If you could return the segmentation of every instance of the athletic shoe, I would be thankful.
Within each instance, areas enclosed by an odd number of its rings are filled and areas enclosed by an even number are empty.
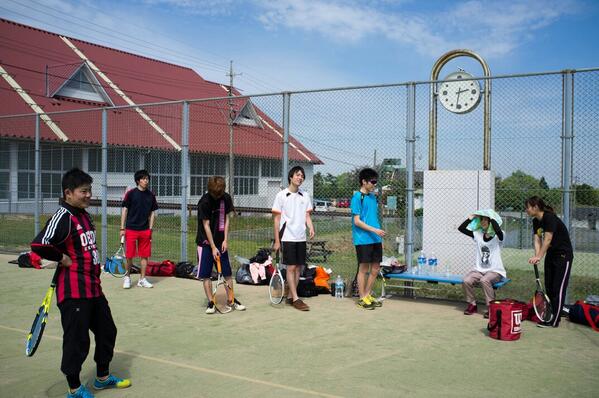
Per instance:
[[[369,301],[367,296],[366,298],[361,299],[357,302],[357,306],[361,307],[361,308],[370,310],[374,310],[375,308],[374,304]]]
[[[93,389],[99,390],[109,388],[126,388],[131,386],[131,382],[130,379],[121,379],[111,374],[104,380],[100,380],[96,377],[93,384]]]
[[[80,386],[76,391],[71,393],[69,389],[66,396],[68,398],[94,398],[94,396],[84,385],[80,385]]]
[[[236,299],[235,298],[233,303],[229,303],[227,304],[228,306],[234,308],[235,310],[242,311],[243,311],[247,308],[244,306]]]
[[[465,309],[464,314],[465,315],[471,315],[475,313],[477,313],[477,305],[475,304],[468,304],[468,307]]]
[[[125,289],[129,289],[131,286],[131,278],[129,276],[125,276],[123,279],[123,288]]]
[[[369,301],[373,304],[374,307],[382,307],[383,303],[375,298],[371,295],[368,296]]]
[[[145,278],[142,279],[141,278],[137,284],[138,287],[149,288],[153,288],[153,285]]]
[[[208,305],[205,312],[207,314],[214,314],[216,310],[215,305],[216,304],[212,301],[209,301]]]
[[[296,300],[292,303],[293,307],[301,311],[309,311],[309,306],[306,304],[300,299],[299,299],[297,300]]]

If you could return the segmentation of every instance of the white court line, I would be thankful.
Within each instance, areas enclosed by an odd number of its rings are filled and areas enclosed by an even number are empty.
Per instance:
[[[198,366],[168,360],[159,358],[115,349],[114,352],[126,356],[143,359],[163,364],[171,365],[176,367],[189,369],[204,373],[235,379],[261,385],[278,388],[290,391],[312,395],[331,398],[342,398],[340,396],[304,389],[266,381],[259,380],[243,376],[236,375]],[[1,329],[17,332],[27,337],[28,331],[0,325]],[[58,341],[62,341],[62,338],[44,333],[43,338],[49,338]],[[94,346],[93,342],[90,346]]]

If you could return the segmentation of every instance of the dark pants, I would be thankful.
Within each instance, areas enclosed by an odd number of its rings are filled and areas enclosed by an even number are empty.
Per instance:
[[[551,302],[553,314],[553,319],[551,323],[555,327],[559,326],[561,311],[565,303],[566,292],[568,285],[573,257],[566,255],[550,255],[545,258],[544,268],[545,276],[545,287],[548,296]]]
[[[66,375],[78,376],[82,366],[89,352],[90,342],[89,330],[95,334],[95,351],[94,360],[100,368],[108,369],[108,365],[112,359],[117,332],[106,297],[102,296],[94,299],[67,299],[58,305],[61,313],[61,321],[63,329],[63,353],[61,365],[61,371]]]

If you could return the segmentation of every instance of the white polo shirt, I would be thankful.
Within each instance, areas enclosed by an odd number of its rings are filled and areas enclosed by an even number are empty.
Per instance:
[[[292,242],[302,242],[307,240],[306,233],[306,217],[307,213],[312,211],[312,202],[309,194],[300,189],[295,194],[286,188],[276,195],[272,209],[272,213],[281,214],[280,229],[284,229],[283,235],[281,241]]]

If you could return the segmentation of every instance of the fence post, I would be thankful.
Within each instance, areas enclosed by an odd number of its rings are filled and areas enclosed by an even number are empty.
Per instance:
[[[570,232],[571,230],[571,211],[570,207],[572,174],[573,146],[573,108],[574,104],[573,93],[573,71],[567,70],[562,74],[563,86],[563,93],[562,132],[562,192],[563,214],[563,221]]]
[[[290,92],[284,92],[283,95],[283,143],[282,151],[283,149],[282,162],[282,170],[281,189],[285,188],[288,184],[287,180],[288,168],[289,163],[288,160],[289,133],[289,129],[290,121],[289,123],[290,113]]]
[[[414,179],[415,157],[415,143],[416,139],[415,126],[415,118],[416,88],[415,83],[409,83],[407,88],[406,132],[406,169],[407,173],[406,190],[406,203],[407,207],[406,228],[406,236],[404,249],[405,260],[409,270],[412,270],[412,263],[414,247]]]
[[[41,182],[41,166],[40,141],[40,116],[36,112],[35,119],[35,174],[34,178],[35,184],[35,190],[34,194],[35,198],[34,215],[34,231],[36,237],[40,230],[40,220],[41,188],[40,186]]]
[[[102,144],[102,193],[101,204],[102,208],[101,223],[101,231],[102,241],[101,254],[102,264],[105,264],[107,253],[107,171],[108,155],[107,132],[107,111],[104,107],[102,110],[101,126]]]
[[[181,144],[182,149],[181,156],[181,232],[180,261],[187,261],[187,245],[188,223],[187,203],[188,199],[189,162],[189,110],[189,103],[184,100],[182,110],[182,140]]]

